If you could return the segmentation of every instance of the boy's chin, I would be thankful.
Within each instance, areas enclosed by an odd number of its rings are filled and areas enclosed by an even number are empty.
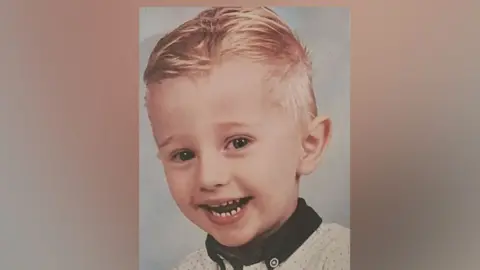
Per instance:
[[[212,232],[211,234],[216,241],[225,246],[230,247],[236,247],[244,245],[251,241],[254,238],[255,234],[253,233],[247,233],[245,232],[241,233],[237,231],[238,232]]]
[[[242,238],[239,236],[234,236],[236,237],[218,235],[218,236],[213,235],[214,238],[221,244],[228,247],[236,247],[241,246],[246,244],[252,240],[252,238],[248,238],[246,237]]]

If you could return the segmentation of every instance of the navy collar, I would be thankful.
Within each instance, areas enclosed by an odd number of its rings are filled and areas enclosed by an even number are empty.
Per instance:
[[[299,198],[296,210],[284,224],[274,233],[258,243],[248,243],[249,248],[245,248],[245,246],[233,248],[224,246],[218,242],[210,235],[208,235],[205,243],[208,254],[211,259],[219,264],[222,269],[225,269],[223,259],[227,260],[235,269],[243,269],[243,267],[255,264],[260,262],[264,262],[269,270],[275,268],[289,258],[309,237],[319,227],[322,222],[320,216],[311,207],[307,205],[304,199]]]

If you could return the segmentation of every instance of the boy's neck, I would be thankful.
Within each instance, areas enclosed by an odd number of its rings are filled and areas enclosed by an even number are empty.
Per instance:
[[[307,240],[310,235],[318,228],[322,221],[316,212],[306,204],[305,199],[299,198],[296,207],[288,219],[284,222],[263,234],[258,236],[248,243],[239,247],[226,247],[217,242],[213,237],[209,235],[206,241],[206,245],[209,256],[215,261],[219,262],[219,255],[227,260],[234,266],[246,266],[255,264],[264,261],[268,263],[269,259],[277,258],[281,262],[286,259]]]

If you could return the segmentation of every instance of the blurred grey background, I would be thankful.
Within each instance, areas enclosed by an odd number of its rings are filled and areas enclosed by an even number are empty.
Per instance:
[[[315,173],[302,179],[301,194],[326,222],[334,222],[350,228],[350,14],[348,8],[332,7],[272,7],[294,30],[311,51],[313,64],[313,80],[320,114],[329,115],[333,122],[333,137],[322,162]],[[196,15],[204,7],[148,7],[140,9],[139,39],[140,109],[139,129],[140,205],[139,213],[140,231],[140,270],[156,270],[171,269],[186,255],[203,246],[205,233],[193,225],[181,214],[170,195],[165,181],[162,167],[156,156],[157,151],[151,132],[144,106],[145,87],[141,79],[149,55],[160,37],[180,24]]]

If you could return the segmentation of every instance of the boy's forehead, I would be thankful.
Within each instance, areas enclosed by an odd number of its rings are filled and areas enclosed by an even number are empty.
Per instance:
[[[270,93],[270,85],[267,79],[270,71],[269,67],[244,60],[228,62],[222,65],[214,67],[209,75],[201,78],[180,77],[167,80],[158,85],[153,85],[148,89],[152,94],[148,103],[148,108],[154,130],[160,136],[168,136],[168,134],[182,134],[186,133],[209,134],[214,130],[224,130],[232,128],[252,127],[262,129],[278,125],[289,129],[289,117],[272,99]]]
[[[209,75],[201,77],[191,78],[184,76],[163,81],[160,85],[152,86],[148,90],[152,92],[152,105],[160,107],[165,111],[171,112],[187,108],[202,107],[202,103],[206,105],[211,109],[217,109],[219,113],[225,113],[232,110],[237,110],[246,106],[252,108],[256,105],[264,105],[267,100],[269,87],[267,77],[269,69],[266,66],[246,60],[239,60],[237,61],[229,61],[220,65],[213,67]]]
[[[258,62],[256,62],[248,58],[242,57],[238,57],[234,58],[229,58],[217,65],[213,66],[212,71],[213,69],[212,76],[218,75],[219,77],[235,75],[242,75],[245,77],[249,77],[253,79],[261,80],[263,81],[271,67],[268,65]]]

